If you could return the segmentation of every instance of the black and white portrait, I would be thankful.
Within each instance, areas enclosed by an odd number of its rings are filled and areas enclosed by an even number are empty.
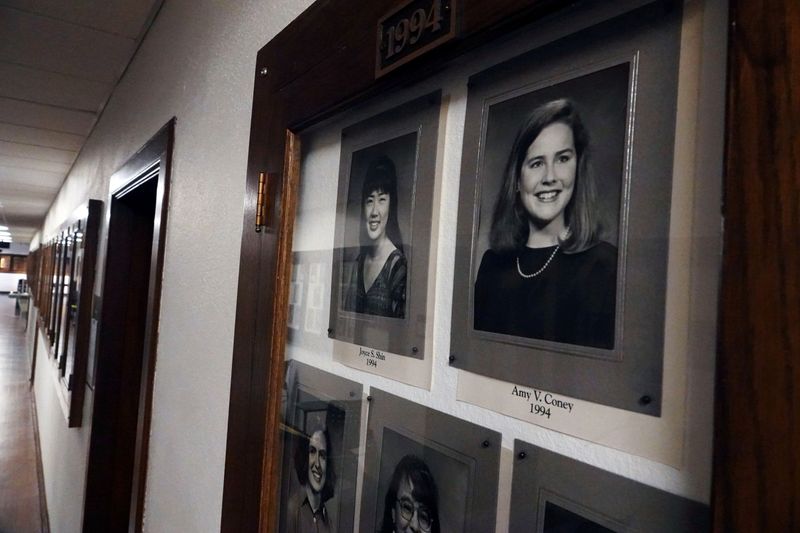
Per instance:
[[[508,383],[526,385],[583,400],[660,417],[661,408],[673,172],[675,158],[681,10],[664,11],[653,3],[627,14],[585,28],[566,15],[561,21],[572,33],[522,52],[469,77],[458,208],[450,354],[450,365]],[[459,398],[483,406],[481,396],[466,390]]]
[[[495,530],[501,443],[500,433],[379,390],[373,387],[369,390],[371,396],[363,474],[360,531],[379,533],[481,533]]]
[[[481,184],[480,225],[475,251],[478,267],[474,287],[474,329],[482,331],[605,349],[614,348],[620,204],[624,165],[630,65],[625,63],[507,99],[489,107],[483,161],[478,178]]]
[[[418,365],[415,360],[426,360],[426,324],[428,312],[428,278],[437,154],[438,127],[441,108],[441,93],[437,91],[411,100],[342,129],[333,249],[330,280],[330,317],[327,336],[352,346],[338,346],[334,357],[345,364],[421,386],[428,386],[430,378],[429,366]],[[382,359],[368,366],[362,352],[380,351]]]
[[[290,533],[311,533],[336,531],[336,510],[331,501],[336,496],[337,478],[337,464],[341,462],[342,433],[341,428],[344,418],[343,413],[329,404],[308,397],[304,402],[299,403],[298,407],[302,413],[302,429],[296,428],[291,437],[287,442],[292,459],[292,469],[296,482],[292,488],[285,509],[285,532]]]
[[[470,489],[469,467],[466,458],[460,458],[450,450],[428,443],[423,443],[386,427],[384,431],[379,475],[376,531],[380,533],[458,532],[465,531],[465,520],[467,500]]]
[[[408,281],[408,245],[411,241],[411,216],[417,143],[417,133],[411,133],[353,152],[348,190],[345,235],[347,250],[342,271],[342,310],[364,314],[405,319]]]
[[[352,527],[353,503],[357,458],[353,451],[353,444],[358,442],[358,415],[360,399],[358,388],[353,389],[353,384],[294,361],[289,361],[286,373],[286,395],[284,399],[284,422],[283,465],[280,531],[288,533],[323,533],[347,530]],[[348,400],[334,399],[342,396]]]

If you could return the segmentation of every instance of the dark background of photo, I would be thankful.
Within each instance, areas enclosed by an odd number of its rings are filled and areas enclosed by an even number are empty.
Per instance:
[[[469,464],[457,457],[454,450],[451,455],[384,427],[380,463],[377,494],[375,531],[380,531],[384,514],[385,499],[395,467],[405,455],[414,454],[423,460],[429,468],[437,486],[439,505],[438,513],[441,533],[452,533],[464,531],[467,501],[470,485]]]
[[[480,223],[474,256],[478,262],[489,246],[489,236],[494,209],[503,180],[506,163],[518,130],[535,108],[554,99],[567,98],[573,100],[589,133],[592,166],[595,178],[599,208],[604,230],[602,238],[617,247],[619,240],[619,221],[624,161],[630,63],[628,62],[528,92],[489,106],[482,165],[478,178],[481,187],[480,208]]]
[[[569,510],[559,506],[551,502],[547,502],[545,509],[545,516],[544,520],[543,533],[615,533],[612,529],[607,528],[592,521]]]

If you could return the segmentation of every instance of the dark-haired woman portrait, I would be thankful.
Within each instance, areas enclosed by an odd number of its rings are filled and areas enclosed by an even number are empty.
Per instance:
[[[356,260],[356,264],[347,283],[343,310],[372,315],[405,318],[407,264],[397,217],[398,210],[397,179],[395,166],[391,159],[385,156],[380,156],[370,161],[362,187],[361,206],[360,250]]]
[[[482,256],[474,292],[474,326],[477,330],[606,349],[613,349],[616,288],[617,248],[601,238],[601,226],[597,207],[595,182],[591,167],[591,151],[589,135],[572,100],[560,99],[541,105],[532,112],[518,132],[507,161],[503,182],[493,216],[490,234],[490,248]]]
[[[438,493],[435,481],[428,467],[423,460],[414,455],[405,455],[395,467],[384,502],[384,514],[380,533],[440,533],[440,528],[438,512]]]
[[[333,497],[336,478],[331,457],[333,453],[329,431],[325,429],[317,429],[307,438],[299,438],[295,449],[294,464],[300,489],[290,498],[285,532],[290,533],[327,533],[335,531],[335,525],[331,523],[325,503]]]

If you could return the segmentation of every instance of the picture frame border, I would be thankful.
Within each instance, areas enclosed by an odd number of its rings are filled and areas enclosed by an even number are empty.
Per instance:
[[[365,526],[372,524],[378,527],[380,494],[376,495],[378,489],[383,440],[383,430],[387,428],[413,440],[419,437],[425,441],[419,443],[426,446],[434,445],[437,452],[448,449],[463,457],[471,458],[473,462],[471,476],[473,483],[465,501],[468,505],[465,516],[465,533],[477,533],[495,530],[502,437],[500,433],[445,413],[438,411],[372,387],[370,394],[362,487],[360,531],[374,531]],[[475,512],[479,508],[486,512]]]
[[[432,230],[428,223],[432,215],[434,186],[437,179],[437,154],[439,130],[439,118],[442,101],[441,89],[399,105],[342,129],[335,231],[331,275],[330,313],[328,337],[344,342],[367,347],[420,360],[425,359],[426,345],[426,325],[428,318],[428,275]],[[411,253],[406,255],[408,263],[405,318],[401,319],[344,311],[340,308],[343,297],[341,292],[344,257],[345,229],[352,159],[355,152],[411,133],[417,133],[416,162],[412,188],[413,194],[409,204],[411,240],[402,244],[411,247]]]
[[[576,513],[590,520],[602,519],[602,526],[618,525],[620,533],[626,532],[645,531],[656,533],[670,533],[708,531],[711,524],[711,513],[708,505],[666,492],[520,440],[515,438],[509,525],[509,531],[529,531],[532,524],[536,524],[536,532],[542,532],[544,523],[544,502],[547,495],[555,495],[569,502],[572,507],[585,509],[587,513]]]
[[[313,395],[333,405],[345,413],[345,419],[342,431],[343,437],[341,447],[341,470],[337,472],[339,488],[343,486],[344,480],[349,478],[352,482],[352,487],[335,496],[339,498],[339,507],[337,531],[353,531],[356,514],[356,498],[359,479],[359,455],[355,453],[346,454],[345,450],[359,450],[361,435],[361,422],[364,406],[363,385],[334,374],[319,369],[297,360],[292,359],[287,361],[287,366],[293,366],[296,377],[297,389]],[[292,472],[281,476],[281,492],[291,486]],[[286,453],[293,454],[295,450],[287,450],[284,446],[282,464],[287,464]],[[284,445],[286,441],[285,429],[281,435]],[[289,501],[290,495],[286,499],[280,498],[281,504]],[[283,523],[283,513],[280,513],[279,522]],[[287,399],[290,392],[287,388]],[[289,459],[288,464],[294,463]]]
[[[678,90],[678,66],[680,57],[682,10],[679,2],[654,2],[602,23],[586,28],[497,64],[470,77],[461,167],[456,264],[471,265],[455,272],[451,336],[451,366],[507,382],[529,386],[583,400],[654,416],[661,416],[670,209]],[[481,191],[487,122],[490,106],[626,62],[630,62],[625,151],[620,197],[615,346],[610,350],[474,330],[473,300],[475,275],[480,258],[475,255],[481,216]],[[621,37],[615,31],[623,27],[628,31]],[[654,197],[659,200],[654,209],[650,204]],[[649,163],[660,171],[648,172]]]

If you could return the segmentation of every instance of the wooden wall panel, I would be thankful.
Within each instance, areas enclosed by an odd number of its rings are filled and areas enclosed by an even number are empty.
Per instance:
[[[728,102],[726,171],[724,201],[725,230],[717,378],[714,495],[715,532],[800,531],[800,307],[800,3],[796,0],[737,0],[732,5]]]

